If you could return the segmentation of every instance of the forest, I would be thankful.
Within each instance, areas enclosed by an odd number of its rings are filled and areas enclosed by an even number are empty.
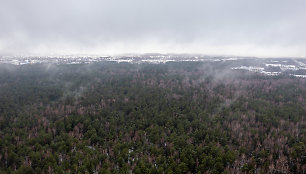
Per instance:
[[[138,174],[205,173],[209,174],[230,173],[306,173],[306,121],[306,79],[286,75],[268,76],[250,72],[231,70],[225,62],[170,62],[162,64],[138,64],[107,62],[71,65],[37,64],[20,66],[0,64],[0,173],[18,174],[43,173],[49,174],[54,173],[132,173]]]

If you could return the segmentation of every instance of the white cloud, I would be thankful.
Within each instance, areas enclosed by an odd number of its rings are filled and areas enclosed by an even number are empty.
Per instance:
[[[44,0],[30,0],[26,1],[10,0],[1,0],[0,5],[0,54],[41,54],[45,55],[54,54],[115,54],[128,53],[163,52],[217,54],[224,54],[254,56],[295,56],[306,55],[306,28],[305,20],[306,16],[305,6],[306,2],[301,0],[286,1],[282,0],[272,0],[268,1],[262,0],[253,1],[239,0],[234,1],[222,0],[150,0],[146,1],[140,0],[130,0],[124,1],[114,0],[110,1],[104,0],[56,0],[52,1]]]

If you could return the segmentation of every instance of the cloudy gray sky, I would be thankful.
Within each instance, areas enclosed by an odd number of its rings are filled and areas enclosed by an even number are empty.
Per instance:
[[[95,54],[110,55],[125,53],[145,53],[149,52],[170,53],[195,53],[225,55],[283,57],[287,56],[296,57],[306,56],[306,0],[300,0],[51,0],[0,0],[0,55],[46,55],[79,54]]]

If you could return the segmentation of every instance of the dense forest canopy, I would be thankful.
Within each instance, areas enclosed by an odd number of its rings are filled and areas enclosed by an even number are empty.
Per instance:
[[[305,173],[306,153],[305,148],[306,140],[305,136],[306,130],[305,118],[306,114],[306,79],[284,75],[276,76],[265,76],[250,72],[230,70],[224,62],[176,62],[161,64],[138,64],[103,62],[102,63],[71,65],[61,65],[43,64],[16,66],[0,64],[0,173],[150,173]]]

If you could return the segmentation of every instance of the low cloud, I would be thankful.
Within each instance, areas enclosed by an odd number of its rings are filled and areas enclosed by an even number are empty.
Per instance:
[[[156,52],[165,53],[198,53],[207,54],[270,57],[297,57],[306,56],[306,22],[305,24],[306,13],[304,9],[306,2],[301,0],[288,1],[280,0],[263,1],[265,0],[252,1],[238,0],[234,1],[218,0],[194,0],[190,1],[184,0],[156,0],[152,1],[134,0],[123,1],[115,0],[111,1],[101,0],[68,0],[64,1],[58,0],[51,1],[43,0],[39,1],[33,0],[24,1],[10,0],[2,0],[0,4],[0,55],[35,55],[80,54],[111,54]]]

